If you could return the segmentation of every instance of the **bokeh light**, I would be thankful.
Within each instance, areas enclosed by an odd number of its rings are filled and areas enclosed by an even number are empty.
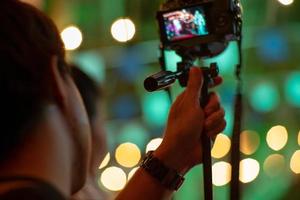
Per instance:
[[[253,159],[249,158],[245,159],[240,162],[240,178],[239,176],[240,181],[244,183],[248,183],[254,181],[257,177],[259,175],[260,167],[259,162]]]
[[[272,29],[261,30],[258,35],[257,37],[257,41],[258,45],[257,52],[262,61],[263,61],[268,64],[273,64],[273,65],[277,63],[283,62],[288,59],[289,55],[289,47],[287,39],[281,29],[271,28]],[[267,65],[265,66],[269,66],[271,65]]]
[[[273,154],[269,156],[268,156],[264,163],[263,167],[266,174],[271,177],[274,177],[278,175],[282,172],[283,172],[285,165],[285,160],[283,155],[277,154]]]
[[[92,50],[88,50],[90,51],[81,51],[77,53],[73,54],[72,59],[73,62],[78,65],[79,68],[84,72],[97,83],[103,83],[105,79],[106,74],[105,73],[105,63],[104,59],[100,53],[96,51]]]
[[[260,142],[260,138],[257,132],[249,130],[246,130],[242,132],[240,136],[240,150],[243,154],[247,155],[251,155],[251,154],[255,153],[259,146]]]
[[[101,163],[99,167],[99,169],[104,169],[102,168],[106,167],[110,160],[110,153],[108,152]]]
[[[157,149],[162,142],[163,139],[161,138],[156,138],[154,139],[153,139],[147,144],[146,149],[146,153],[149,151],[153,151]]]
[[[204,64],[205,66],[209,66],[210,63],[217,63],[219,67],[221,75],[222,74],[226,73],[229,74],[233,74],[234,72],[234,70],[239,61],[238,52],[238,47],[236,42],[230,42],[226,49],[219,55],[212,58],[204,59]]]
[[[288,102],[292,105],[298,107],[300,107],[300,73],[299,71],[293,73],[288,76],[285,85],[285,96]]]
[[[288,138],[288,133],[285,127],[283,126],[278,125],[273,127],[268,131],[266,139],[268,144],[270,148],[276,151],[278,151],[282,149],[287,144]]]
[[[122,190],[125,186],[127,181],[125,172],[120,168],[116,167],[110,167],[106,169],[105,169],[101,175],[100,179],[103,186],[109,190],[113,191],[117,191]]]
[[[140,167],[137,167],[133,168],[129,173],[128,175],[128,179],[129,181],[136,172],[139,168]]]
[[[151,93],[147,93],[143,98],[143,116],[146,122],[150,125],[152,125],[160,127],[164,126],[167,120],[167,118],[170,106],[170,101],[166,92],[162,91],[158,91],[160,92]]]
[[[78,48],[81,45],[82,41],[82,34],[79,28],[78,28],[74,26],[70,26],[66,28],[61,32],[61,37],[62,39],[66,50],[74,50]]]
[[[278,106],[280,98],[278,90],[275,85],[271,82],[266,82],[258,84],[253,90],[252,90],[250,98],[250,103],[252,107],[256,110],[260,112],[269,112],[273,110]]]
[[[228,136],[227,136],[223,134],[220,134],[217,136],[212,149],[211,151],[212,157],[217,158],[221,158],[225,156],[229,151],[231,146],[231,141]]]
[[[135,33],[135,26],[133,22],[130,19],[126,18],[124,19],[119,19],[114,22],[111,27],[111,33],[114,39],[120,42],[126,42],[130,40],[134,37]]]
[[[137,145],[140,149],[143,149],[149,139],[149,134],[148,134],[146,129],[140,123],[134,122],[130,122],[123,126],[120,131],[117,138],[117,141],[119,144],[127,142],[133,143]]]
[[[297,150],[292,156],[290,163],[290,167],[292,171],[296,174],[300,174],[300,150]]]
[[[278,0],[281,4],[286,6],[290,5],[295,1],[293,0]]]
[[[132,143],[123,143],[117,147],[115,155],[117,162],[121,165],[125,167],[132,167],[138,164],[139,161],[141,157],[141,154],[139,149],[138,146]]]
[[[214,185],[217,186],[223,186],[230,182],[231,178],[231,165],[229,163],[221,161],[222,162],[218,162],[214,164],[213,163],[212,170],[212,180]]]

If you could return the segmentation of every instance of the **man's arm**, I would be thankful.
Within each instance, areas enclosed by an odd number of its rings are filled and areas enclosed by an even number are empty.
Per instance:
[[[203,131],[210,136],[214,137],[224,129],[226,124],[224,118],[224,110],[220,105],[218,97],[214,94],[210,95],[208,103],[204,109],[201,108],[199,103],[200,93],[202,85],[202,74],[200,68],[191,68],[190,72],[188,85],[185,91],[177,97],[171,108],[164,137],[163,142],[153,154],[163,165],[170,169],[176,170],[179,174],[183,175],[194,166],[202,162],[202,150],[200,138]],[[131,179],[124,189],[120,193],[116,199],[119,200],[152,200],[169,199],[172,195],[173,191],[164,186],[160,181],[144,169],[140,168]]]

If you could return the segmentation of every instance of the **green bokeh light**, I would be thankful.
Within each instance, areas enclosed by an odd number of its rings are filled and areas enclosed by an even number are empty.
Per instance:
[[[146,129],[139,123],[132,122],[125,125],[120,131],[117,137],[117,143],[122,144],[120,143],[130,142],[135,144],[142,150],[145,148],[146,144],[149,139],[149,136]]]
[[[74,61],[79,67],[82,70],[90,77],[95,81],[98,83],[102,83],[104,81],[105,77],[105,64],[103,59],[100,54],[96,52],[91,51],[89,52],[85,52],[76,54],[76,56],[74,56]]]
[[[146,93],[146,94],[143,99],[143,117],[148,124],[156,126],[164,126],[167,120],[168,112],[169,112],[170,102],[167,93],[163,91],[159,91],[159,92],[150,93]]]
[[[230,74],[234,73],[235,66],[238,64],[239,60],[238,47],[236,42],[230,42],[227,48],[219,55],[215,57],[206,59],[203,60],[205,66],[209,66],[210,63],[214,63],[215,62],[218,64],[220,71],[221,74],[228,73],[226,74]]]
[[[270,82],[263,82],[265,83],[261,83],[255,87],[252,91],[250,98],[250,102],[252,107],[256,110],[260,112],[269,112],[273,110],[278,106],[280,99],[279,93],[274,84]]]
[[[300,71],[290,74],[289,77],[287,79],[285,86],[285,93],[287,101],[291,104],[295,106],[300,107]]]
[[[166,69],[174,72],[177,71],[177,63],[181,61],[182,60],[181,57],[176,54],[175,51],[171,51],[167,50],[163,52],[165,53],[165,55]]]

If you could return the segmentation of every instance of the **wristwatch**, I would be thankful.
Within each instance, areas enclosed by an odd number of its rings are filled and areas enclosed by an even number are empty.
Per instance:
[[[163,162],[157,158],[153,156],[153,151],[149,151],[146,155],[145,157],[140,164],[140,168],[141,167],[146,171],[153,177],[159,181],[162,185],[171,190],[178,190],[182,184],[184,180],[184,177],[175,170],[165,166]]]

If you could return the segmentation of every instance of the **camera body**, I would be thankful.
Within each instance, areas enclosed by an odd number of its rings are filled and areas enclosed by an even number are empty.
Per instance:
[[[241,5],[238,0],[169,0],[162,5],[160,11],[157,12],[157,18],[159,25],[161,44],[164,49],[175,50],[180,56],[184,52],[189,54],[193,54],[198,57],[212,57],[222,52],[226,48],[229,41],[238,40],[240,35],[239,29],[241,20]]]

